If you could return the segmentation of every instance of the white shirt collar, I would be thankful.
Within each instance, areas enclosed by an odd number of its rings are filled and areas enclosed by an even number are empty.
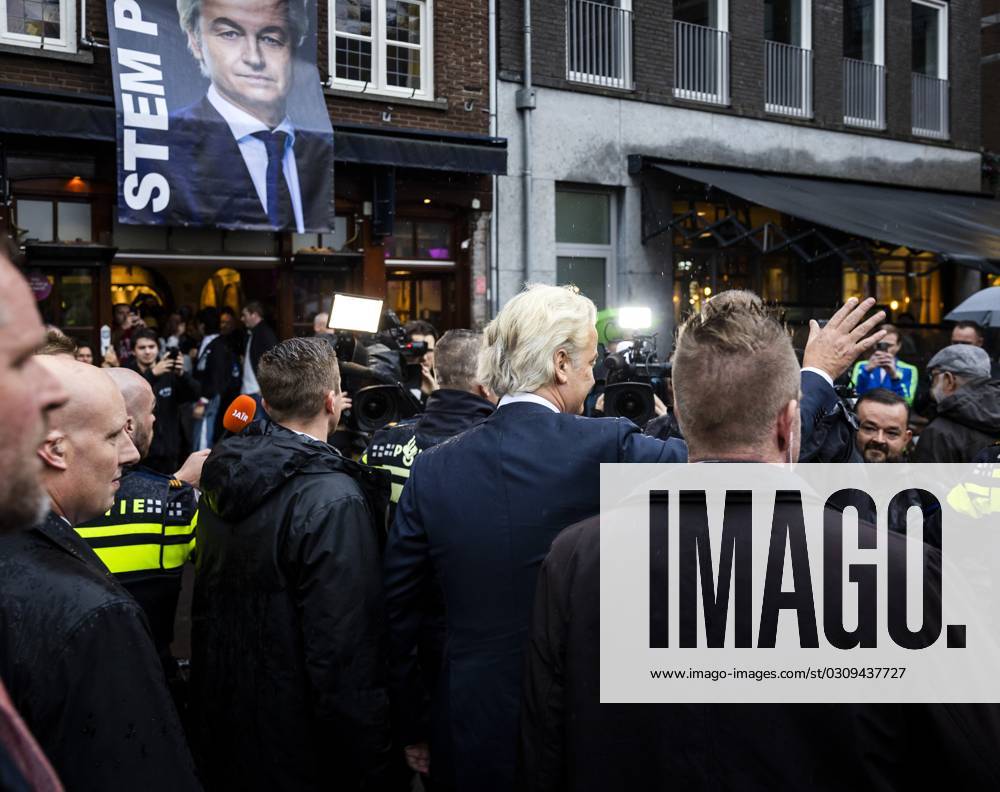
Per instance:
[[[298,435],[309,438],[318,442],[326,444],[327,440],[318,438],[310,434],[296,430],[292,429],[289,431],[291,431]]]
[[[239,141],[259,131],[272,131],[266,124],[230,102],[219,93],[213,84],[208,88],[207,99],[223,118],[229,127],[235,139]],[[273,131],[283,131],[289,136],[290,142],[294,145],[295,130],[289,118],[286,116]]]
[[[515,393],[506,395],[501,398],[498,404],[498,408],[503,407],[508,404],[521,403],[525,402],[538,404],[546,407],[554,412],[558,413],[559,409],[550,401],[533,393],[523,392],[517,392]]]

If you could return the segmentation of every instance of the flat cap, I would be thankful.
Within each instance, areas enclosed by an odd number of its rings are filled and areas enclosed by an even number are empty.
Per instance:
[[[975,378],[989,378],[991,373],[991,362],[988,354],[983,348],[967,344],[955,344],[944,348],[935,354],[926,366],[929,371],[938,370],[950,372],[956,375]]]

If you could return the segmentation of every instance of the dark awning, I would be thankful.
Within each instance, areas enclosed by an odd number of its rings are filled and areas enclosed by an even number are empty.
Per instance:
[[[505,139],[476,135],[429,134],[411,130],[381,130],[359,127],[347,129],[334,125],[335,160],[368,164],[487,174],[507,174],[507,152]]]
[[[68,99],[56,100],[17,95],[0,95],[0,132],[34,136],[57,137],[101,141],[115,141],[115,110],[113,104],[81,102]]]
[[[479,135],[404,129],[334,124],[334,157],[336,161],[413,168],[487,174],[506,174],[507,139]],[[0,133],[67,138],[114,142],[116,131],[115,108],[110,98],[95,96],[73,97],[62,93],[58,98],[47,98],[34,91],[0,86]]]
[[[931,251],[970,266],[982,267],[989,260],[1000,261],[1000,201],[984,196],[901,188],[716,168],[650,163],[656,168],[690,180],[701,182],[754,203],[824,226],[857,236],[906,247],[916,251]]]

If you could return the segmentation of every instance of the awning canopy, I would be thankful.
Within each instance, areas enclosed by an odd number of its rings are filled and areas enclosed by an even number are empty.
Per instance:
[[[984,267],[988,261],[1000,261],[1000,201],[984,196],[911,189],[716,168],[686,166],[663,163],[649,163],[654,167],[670,174],[706,184],[743,199],[813,223],[854,235],[909,248],[915,251],[930,251],[970,266]]]
[[[334,156],[337,161],[379,165],[486,174],[507,174],[507,145],[505,139],[476,135],[431,134],[410,130],[381,130],[370,127],[347,128],[334,125]]]
[[[344,162],[485,174],[506,174],[507,139],[478,135],[389,128],[385,129],[358,125],[340,125],[334,124],[334,160]],[[0,89],[0,133],[114,142],[116,133],[115,107],[109,97],[62,98],[54,99],[23,91],[5,93]]]

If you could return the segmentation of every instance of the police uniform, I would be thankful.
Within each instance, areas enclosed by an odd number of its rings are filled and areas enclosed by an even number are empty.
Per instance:
[[[474,394],[454,389],[442,388],[431,393],[422,415],[393,424],[374,432],[370,445],[361,458],[362,462],[388,471],[391,475],[390,524],[395,514],[395,509],[416,457],[419,453],[464,431],[492,414],[495,405]]]
[[[197,493],[191,485],[141,466],[124,476],[112,508],[101,517],[76,527],[77,531],[117,579],[142,606],[149,621],[157,651],[169,671],[172,664],[170,650],[183,566],[194,552],[198,505]]]

